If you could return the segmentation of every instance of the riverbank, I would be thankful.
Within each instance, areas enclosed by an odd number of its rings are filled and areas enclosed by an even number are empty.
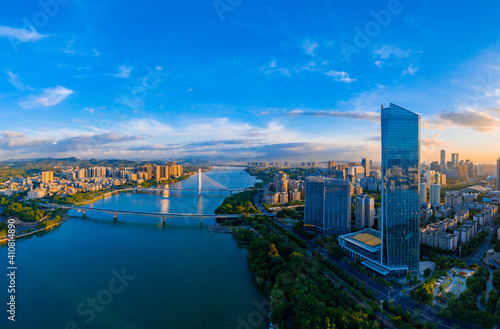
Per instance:
[[[72,204],[64,203],[60,203],[63,204],[72,205],[76,206],[87,205],[96,202],[96,201],[110,197],[116,194],[122,193],[134,188],[142,188],[144,187],[137,186],[135,187],[127,187],[121,188],[114,190],[104,191],[100,191],[102,194],[99,195],[93,199],[80,202]],[[183,176],[176,179],[171,180],[166,184],[172,184],[180,182],[189,178],[193,175],[196,174],[191,172]],[[166,183],[159,182],[159,184],[164,184]]]
[[[53,227],[58,226],[70,219],[71,216],[70,216],[66,214],[62,217],[61,221],[58,222],[50,225],[45,228],[40,229],[15,236],[14,239],[18,239],[22,238],[36,234],[47,231],[52,229]],[[7,243],[9,239],[7,238],[3,238],[5,239],[0,239],[0,245]]]

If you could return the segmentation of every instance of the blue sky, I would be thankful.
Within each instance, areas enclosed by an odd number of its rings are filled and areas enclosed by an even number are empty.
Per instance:
[[[460,158],[489,163],[500,156],[500,20],[500,4],[494,1],[460,4],[450,1],[358,1],[272,2],[239,0],[162,2],[145,0],[121,1],[42,0],[43,7],[36,0],[5,4],[0,16],[0,159],[75,156],[82,158],[181,158],[192,157],[241,160],[281,160],[302,161],[380,159],[380,106],[394,103],[422,115],[422,160],[438,159],[440,149],[460,153]]]

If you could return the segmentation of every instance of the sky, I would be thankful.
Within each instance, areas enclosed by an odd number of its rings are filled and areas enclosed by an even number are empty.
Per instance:
[[[297,1],[197,0],[175,1],[125,0],[27,0],[5,3],[0,14],[0,160],[48,157],[155,159],[199,159],[250,161],[278,160],[289,161],[359,160],[364,157],[380,161],[380,108],[393,103],[421,115],[421,156],[424,161],[438,160],[440,149],[446,150],[448,162],[453,152],[479,163],[491,162],[500,157],[500,4],[492,0],[475,2],[395,0],[385,1]]]

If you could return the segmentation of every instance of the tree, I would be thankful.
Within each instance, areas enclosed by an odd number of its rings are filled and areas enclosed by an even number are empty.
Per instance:
[[[424,276],[425,278],[429,277],[430,273],[431,275],[431,270],[432,269],[428,268],[424,270]]]

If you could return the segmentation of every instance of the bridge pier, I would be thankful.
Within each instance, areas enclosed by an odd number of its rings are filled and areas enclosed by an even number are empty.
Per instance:
[[[117,213],[113,214],[113,217],[114,221],[117,221],[117,214],[115,214]]]
[[[82,210],[83,216],[81,217],[86,218],[86,211],[84,209],[83,212]]]
[[[164,216],[162,219],[163,224],[167,223],[166,222],[166,218]]]

